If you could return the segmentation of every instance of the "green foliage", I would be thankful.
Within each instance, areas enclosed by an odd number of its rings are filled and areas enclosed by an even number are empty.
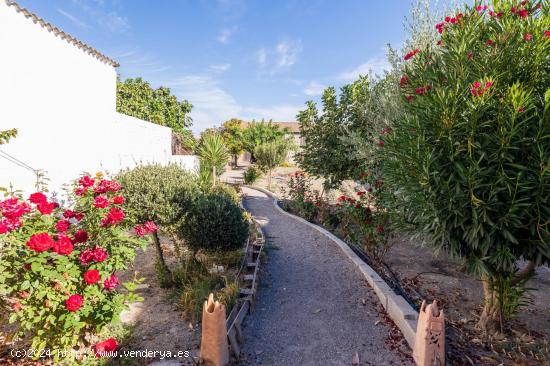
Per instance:
[[[199,193],[198,187],[192,174],[175,164],[166,166],[153,164],[151,165],[141,166],[121,173],[116,177],[122,186],[128,209],[128,215],[138,221],[153,221],[167,230],[173,229],[190,208],[192,202]]]
[[[203,249],[208,250],[221,250],[225,251],[240,248],[243,244],[248,236],[248,223],[245,219],[238,205],[225,195],[219,195],[211,194],[209,195],[204,195],[195,200],[185,220],[182,220],[178,234],[185,242],[189,247],[195,250]]]
[[[184,133],[191,125],[192,121],[189,114],[193,106],[186,100],[178,101],[176,96],[172,95],[170,89],[165,87],[160,87],[156,89],[151,88],[150,84],[140,78],[133,79],[129,78],[122,82],[117,79],[117,111],[124,114],[172,128],[176,132]]]
[[[251,122],[242,134],[243,142],[243,149],[253,154],[256,147],[266,143],[284,139],[287,132],[288,132],[286,128],[284,129],[279,126],[274,124],[270,121],[266,122],[262,120],[261,122]]]
[[[223,184],[219,184],[214,187],[211,188],[208,192],[208,194],[227,197],[228,198],[233,202],[236,204],[240,204],[241,198],[239,192],[239,187],[231,186],[233,185]]]
[[[363,161],[355,159],[354,148],[341,137],[347,136],[347,131],[353,131],[363,138],[369,138],[367,131],[376,120],[369,118],[373,115],[367,113],[367,109],[375,106],[372,101],[368,77],[361,77],[356,81],[342,87],[339,99],[334,88],[328,88],[324,91],[322,99],[323,109],[321,114],[318,110],[315,102],[307,102],[307,109],[298,113],[298,118],[301,128],[301,134],[305,142],[297,156],[297,160],[300,167],[310,174],[325,179],[325,188],[329,189],[338,187],[343,180],[350,179],[357,177],[362,169]]]
[[[511,11],[512,6],[518,6],[516,1],[495,1],[490,2],[488,11],[477,11],[473,8],[464,8],[455,24],[444,22],[440,45],[426,44],[403,67],[403,75],[407,77],[402,87],[403,101],[406,114],[396,120],[394,128],[385,141],[382,175],[395,193],[396,205],[406,223],[420,230],[435,246],[464,261],[468,270],[483,277],[489,289],[516,272],[516,261],[522,257],[537,264],[550,261],[550,203],[550,113],[550,38],[545,35],[550,23],[548,2],[531,1],[525,5],[525,17]],[[502,12],[503,16],[490,16],[489,11]],[[486,300],[494,295],[486,293]]]
[[[0,145],[8,143],[10,139],[15,138],[17,135],[17,129],[12,129],[8,130],[0,131]]]
[[[223,141],[222,135],[216,131],[208,131],[202,135],[197,151],[200,158],[201,166],[203,169],[211,171],[212,185],[215,185],[216,177],[222,174],[229,159],[229,156]]]
[[[105,221],[112,209],[122,210],[122,203],[114,203],[114,197],[119,195],[116,183],[109,184],[107,191],[100,190],[104,183],[100,178],[94,180],[88,177],[91,187],[84,190],[76,184],[70,195],[74,216],[69,215],[62,207],[53,208],[53,212],[44,211],[45,206],[51,206],[51,202],[36,204],[11,197],[11,202],[16,201],[20,208],[27,208],[19,218],[20,225],[4,234],[0,234],[0,302],[4,306],[10,305],[9,321],[15,328],[17,337],[30,340],[38,358],[42,350],[51,349],[51,356],[56,364],[64,357],[57,350],[68,350],[79,345],[89,344],[90,339],[95,339],[107,325],[118,321],[119,315],[128,303],[141,299],[133,293],[135,286],[130,282],[124,284],[128,292],[117,292],[115,272],[125,269],[133,262],[137,248],[144,249],[147,243],[146,239],[127,233],[135,223],[127,217],[118,218],[116,223]],[[108,207],[98,207],[94,203],[96,195],[93,191],[104,192],[100,195],[107,200]],[[31,244],[38,236],[42,238],[49,237],[50,246],[37,247]],[[72,308],[66,304],[71,296],[81,297],[82,303]],[[1,221],[11,218],[15,211],[10,212],[4,201]],[[91,270],[98,271],[96,279],[84,275]],[[61,219],[67,226],[61,231],[59,224]],[[77,233],[87,232],[86,239]],[[72,217],[65,220],[64,214]]]
[[[272,170],[284,162],[288,154],[289,148],[289,141],[281,139],[259,145],[254,149],[254,155],[256,159],[256,165],[262,170],[268,172],[268,190],[271,185]]]
[[[244,151],[243,140],[243,121],[238,119],[231,119],[223,123],[222,131],[221,131],[224,143],[226,145],[228,152],[232,155],[233,159],[233,166],[237,166],[238,156]]]
[[[261,176],[262,172],[256,165],[252,165],[248,167],[248,169],[244,172],[243,177],[244,183],[248,185],[254,184]]]
[[[310,189],[311,185],[311,181],[303,171],[296,171],[291,177],[288,184],[288,188],[285,194],[288,200],[287,202],[289,210],[291,211],[299,216],[303,217],[309,221],[314,221],[319,213],[320,207],[324,204],[318,192]]]

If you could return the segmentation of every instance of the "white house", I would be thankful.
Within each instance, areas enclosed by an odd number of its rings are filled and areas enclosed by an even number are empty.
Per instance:
[[[173,156],[171,150],[171,129],[134,118],[116,112],[116,72],[117,62],[52,25],[13,1],[0,0],[0,119],[0,130],[17,128],[18,136],[6,145],[0,145],[0,187],[13,187],[28,192],[33,191],[36,180],[36,171],[43,171],[49,179],[49,190],[59,190],[62,185],[69,182],[82,172],[104,171],[113,173],[141,162],[178,163],[189,169],[197,169],[199,160],[194,156]]]

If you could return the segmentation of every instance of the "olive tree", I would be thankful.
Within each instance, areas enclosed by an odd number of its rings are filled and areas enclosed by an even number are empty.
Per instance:
[[[254,154],[256,158],[256,163],[259,168],[264,171],[267,171],[268,175],[268,188],[271,186],[272,170],[284,162],[288,154],[290,147],[290,143],[285,140],[278,140],[262,144],[256,147],[254,151]]]

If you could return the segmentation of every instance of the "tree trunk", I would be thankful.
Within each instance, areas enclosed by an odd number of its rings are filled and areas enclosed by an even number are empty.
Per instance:
[[[495,286],[495,282],[493,277],[487,275],[482,278],[484,301],[483,310],[477,325],[480,330],[490,333],[494,333],[500,329],[502,332],[502,310],[497,290]]]
[[[237,168],[238,166],[238,156],[236,153],[234,156],[234,167]]]
[[[153,232],[153,239],[157,253],[157,256],[162,269],[166,277],[166,278],[171,280],[171,273],[167,265],[166,264],[161,246],[159,237],[157,232]]]
[[[214,165],[212,168],[212,186],[214,187],[216,184],[216,168]]]

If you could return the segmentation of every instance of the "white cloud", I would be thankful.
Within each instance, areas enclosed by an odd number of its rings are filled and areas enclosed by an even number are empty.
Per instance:
[[[265,66],[265,65],[267,61],[267,51],[265,48],[261,48],[261,49],[257,51],[257,60],[259,64],[261,67]]]
[[[217,41],[223,44],[229,43],[228,42],[229,40],[232,35],[236,32],[237,28],[238,27],[234,26],[230,28],[225,28],[220,31],[220,33],[216,39],[217,39]]]
[[[99,25],[106,27],[110,31],[116,33],[123,32],[129,29],[129,23],[127,18],[119,15],[115,12],[110,12],[106,14],[97,19]]]
[[[57,8],[58,12],[65,17],[78,26],[82,28],[89,28],[90,26],[86,23],[82,21],[75,16],[70,13],[63,10],[63,9]]]
[[[90,19],[95,21],[101,27],[112,33],[121,33],[126,31],[130,28],[130,24],[127,18],[117,13],[119,12],[112,10],[110,11],[106,9],[107,5],[104,1],[96,1],[94,6],[92,3],[81,0],[72,0],[72,2],[80,8],[83,12],[87,14]],[[114,6],[116,7],[116,3],[109,3],[109,7]]]
[[[209,75],[189,75],[169,81],[159,83],[171,88],[172,92],[180,99],[186,99],[194,105],[191,114],[193,121],[192,131],[197,133],[209,127],[221,125],[223,122],[231,118],[239,118],[247,120],[273,119],[275,121],[294,121],[297,112],[304,107],[301,105],[279,105],[269,106],[241,105],[230,93],[225,90],[217,79]]]
[[[222,88],[217,80],[209,76],[201,75],[190,75],[178,79],[163,83],[161,84],[170,87],[177,97],[182,99],[186,99],[194,105],[190,116],[194,119],[192,128],[194,132],[198,132],[214,125],[219,125],[230,118],[238,116],[242,109],[233,96],[228,93]]]
[[[301,41],[284,41],[279,43],[276,47],[276,51],[278,58],[277,65],[280,67],[289,67],[295,64],[297,60],[299,54],[301,53],[302,49]]]
[[[230,63],[227,63],[225,64],[211,65],[210,68],[212,71],[219,72],[224,72],[230,69],[231,65]]]
[[[304,109],[302,105],[279,105],[277,106],[255,106],[245,107],[240,115],[242,119],[249,120],[254,119],[259,120],[263,119],[267,120],[280,121],[296,121],[296,115],[300,109]]]
[[[385,70],[390,70],[391,66],[386,58],[380,57],[376,57],[368,60],[364,63],[351,70],[346,71],[338,75],[338,79],[346,81],[349,81],[357,79],[359,75],[368,75],[366,74],[375,75],[382,75]]]
[[[318,83],[314,81],[311,81],[306,87],[303,91],[304,94],[310,96],[317,96],[322,95],[323,92],[326,87],[327,86]]]

